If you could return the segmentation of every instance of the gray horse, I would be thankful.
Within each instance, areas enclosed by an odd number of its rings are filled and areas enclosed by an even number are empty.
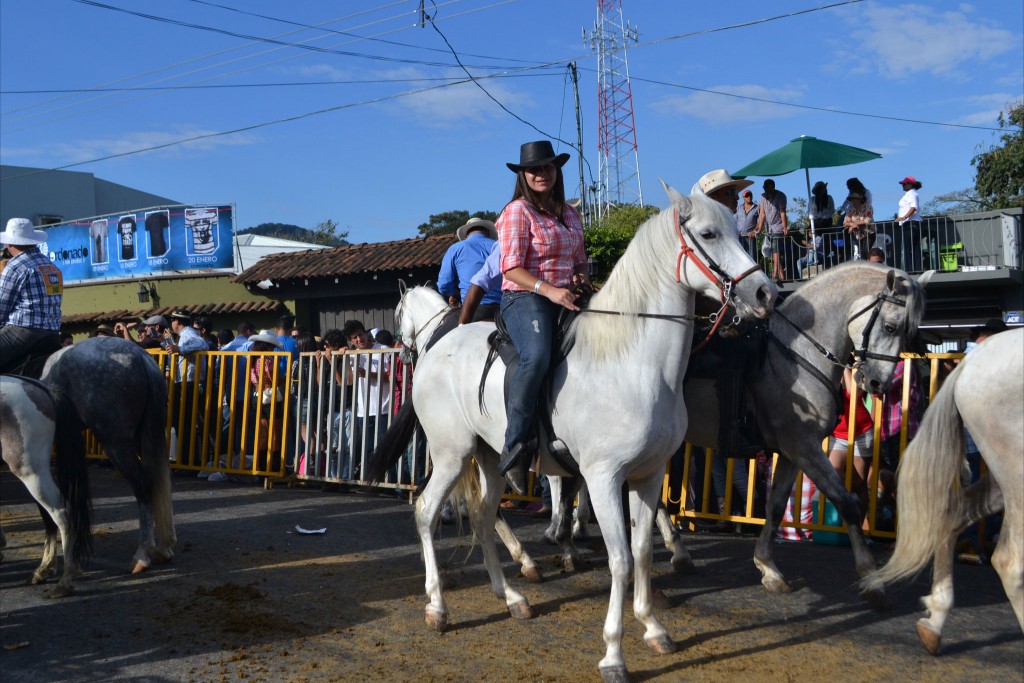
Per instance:
[[[170,472],[166,439],[167,391],[165,378],[154,360],[136,344],[123,339],[97,337],[78,343],[51,356],[44,369],[43,380],[71,399],[84,426],[91,429],[114,465],[130,484],[138,503],[140,523],[140,544],[132,563],[132,573],[144,571],[153,561],[164,562],[171,559],[176,540],[172,511]]]

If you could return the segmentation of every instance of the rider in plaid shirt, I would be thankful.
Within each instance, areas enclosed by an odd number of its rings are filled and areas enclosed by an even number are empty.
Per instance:
[[[35,345],[47,337],[56,337],[60,327],[63,280],[61,271],[36,246],[47,239],[46,233],[35,229],[26,218],[12,218],[4,231],[0,233],[0,239],[12,256],[0,276],[0,372],[10,372],[17,369]]]

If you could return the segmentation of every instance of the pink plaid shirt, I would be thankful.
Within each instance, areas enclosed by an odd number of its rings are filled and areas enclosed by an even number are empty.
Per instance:
[[[881,436],[883,440],[899,434],[902,426],[902,398],[906,361],[901,359],[895,368],[893,381],[890,389],[884,397],[882,412]],[[919,415],[917,409],[921,396],[920,388],[911,364],[909,404],[907,431],[908,439],[915,437],[919,424]]]
[[[496,222],[499,237],[502,273],[520,266],[535,276],[557,287],[570,287],[575,267],[586,264],[582,226],[579,215],[573,207],[566,205],[563,214],[565,225],[559,223],[553,214],[536,210],[525,199],[519,198],[507,205]],[[505,278],[502,287],[503,291],[525,291]]]

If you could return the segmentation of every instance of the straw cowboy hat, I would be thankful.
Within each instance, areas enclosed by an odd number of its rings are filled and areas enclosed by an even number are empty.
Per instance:
[[[263,342],[271,345],[279,349],[283,349],[283,345],[278,337],[267,330],[262,330],[259,334],[253,335],[248,338],[248,342]]]
[[[515,173],[530,168],[553,164],[560,168],[567,162],[570,157],[569,153],[564,153],[556,155],[550,141],[544,140],[521,144],[520,159],[519,164],[507,163],[507,167]]]
[[[753,181],[745,179],[735,179],[724,169],[717,169],[707,173],[697,182],[701,190],[705,195],[709,195],[716,191],[734,186],[738,191],[754,184]]]
[[[0,244],[20,246],[37,245],[46,241],[48,237],[46,232],[40,230],[36,230],[28,219],[22,218],[11,218],[6,225],[6,229],[0,233]]]
[[[470,232],[476,230],[484,230],[490,238],[494,240],[498,240],[498,234],[494,222],[481,218],[475,217],[469,219],[466,224],[459,227],[456,232],[459,240],[465,240]]]

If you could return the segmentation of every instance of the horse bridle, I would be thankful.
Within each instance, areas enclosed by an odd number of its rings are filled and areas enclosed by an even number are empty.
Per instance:
[[[707,336],[701,343],[690,351],[694,354],[704,347],[715,333],[724,318],[722,315],[734,301],[733,287],[751,274],[760,271],[760,266],[756,263],[736,277],[731,277],[704,249],[679,216],[678,209],[673,208],[673,216],[680,245],[676,268],[676,282],[681,284],[682,265],[684,259],[690,259],[707,278],[716,284],[720,291],[722,304],[719,310],[703,318],[711,322],[712,326]],[[649,313],[635,313],[594,309],[582,309],[582,313],[596,313],[612,315],[625,315],[646,318],[663,319],[677,321],[697,320],[698,316],[685,316]],[[736,313],[729,324],[737,325],[742,321]],[[687,243],[687,236],[694,246]]]
[[[414,328],[413,332],[407,342],[403,338],[403,344],[409,351],[414,359],[418,353],[416,342],[420,334],[436,319],[440,316],[442,317],[455,309],[450,305],[446,305],[445,308],[441,309],[427,320],[418,330]]]
[[[772,314],[785,322],[808,341],[828,362],[845,369],[856,369],[863,365],[866,359],[873,359],[899,362],[900,357],[873,352],[868,349],[870,334],[880,312],[882,305],[887,302],[904,307],[907,307],[907,300],[895,297],[883,290],[877,294],[872,302],[848,318],[847,325],[871,310],[871,315],[862,335],[861,348],[853,350],[853,355],[858,360],[851,365],[844,362],[822,344],[786,317],[780,310],[776,309]],[[806,369],[832,393],[841,409],[842,401],[837,389],[825,375],[815,366],[798,353],[784,344],[770,329],[766,328],[765,333],[768,339],[772,342],[789,358]]]
[[[870,335],[884,303],[888,303],[907,308],[907,299],[893,296],[883,290],[877,294],[875,300],[849,318],[846,325],[848,325],[870,310],[871,314],[862,334],[861,348],[852,351],[857,361],[853,364],[854,369],[864,364],[868,358],[896,363],[900,361],[899,356],[895,356],[876,353],[868,349]]]

